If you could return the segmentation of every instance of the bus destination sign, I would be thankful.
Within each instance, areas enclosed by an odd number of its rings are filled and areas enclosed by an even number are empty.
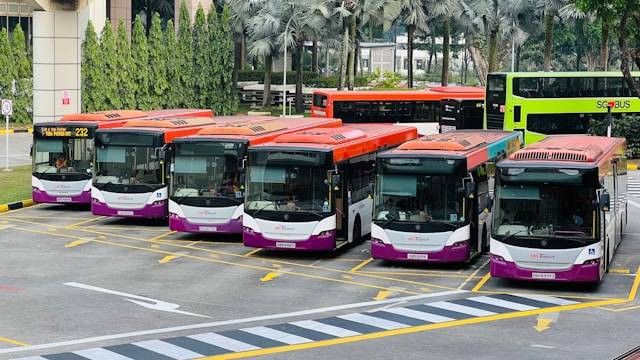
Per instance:
[[[91,134],[89,127],[74,127],[52,126],[47,126],[38,128],[38,132],[41,137],[61,137],[84,138],[89,138]]]

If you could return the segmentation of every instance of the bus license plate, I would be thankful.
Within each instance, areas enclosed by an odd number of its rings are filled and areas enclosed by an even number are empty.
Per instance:
[[[73,200],[69,197],[57,197],[56,200],[56,202],[70,202]]]
[[[428,254],[418,254],[408,253],[407,255],[407,259],[414,260],[428,260]]]
[[[531,276],[534,279],[547,279],[552,280],[556,278],[555,273],[539,273],[533,272]]]
[[[296,244],[295,243],[281,242],[276,242],[276,247],[281,248],[295,248],[296,246]]]
[[[133,211],[119,211],[121,210],[117,211],[118,216],[119,215],[128,216],[132,216],[134,214]]]
[[[441,125],[441,132],[444,133],[454,131],[457,129],[456,126],[446,125]]]
[[[217,231],[217,227],[207,226],[200,226],[199,229],[200,231],[204,231],[215,232]]]

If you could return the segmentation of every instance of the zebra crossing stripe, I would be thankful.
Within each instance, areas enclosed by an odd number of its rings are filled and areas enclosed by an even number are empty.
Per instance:
[[[253,327],[224,331],[217,333],[212,332],[157,340],[148,340],[127,344],[88,349],[51,355],[23,358],[18,360],[144,360],[148,359],[161,360],[167,359],[180,360],[284,346],[302,344],[379,332],[452,321],[522,311],[527,311],[561,305],[572,305],[578,302],[544,295],[530,294],[494,294],[451,300],[387,308],[364,313],[353,313],[313,320],[304,320],[281,324]]]

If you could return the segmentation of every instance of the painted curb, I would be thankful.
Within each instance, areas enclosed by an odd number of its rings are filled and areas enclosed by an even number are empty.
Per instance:
[[[9,129],[8,132],[9,134],[28,133],[33,133],[33,129],[31,128],[27,128],[29,129]],[[7,130],[5,129],[0,129],[0,135],[5,135],[7,134]]]
[[[28,207],[34,205],[34,202],[30,199],[26,199],[28,200],[24,200],[7,204],[1,204],[0,207],[0,213],[6,212],[12,210],[16,210],[21,208]]]
[[[638,165],[632,164],[627,164],[627,170],[638,170]]]

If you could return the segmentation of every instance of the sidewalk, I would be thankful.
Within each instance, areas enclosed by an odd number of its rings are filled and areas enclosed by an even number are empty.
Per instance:
[[[33,133],[33,128],[20,128],[18,129],[9,129],[8,132],[9,134],[28,133]],[[5,135],[7,134],[7,130],[3,128],[1,129],[0,130],[0,135]]]

